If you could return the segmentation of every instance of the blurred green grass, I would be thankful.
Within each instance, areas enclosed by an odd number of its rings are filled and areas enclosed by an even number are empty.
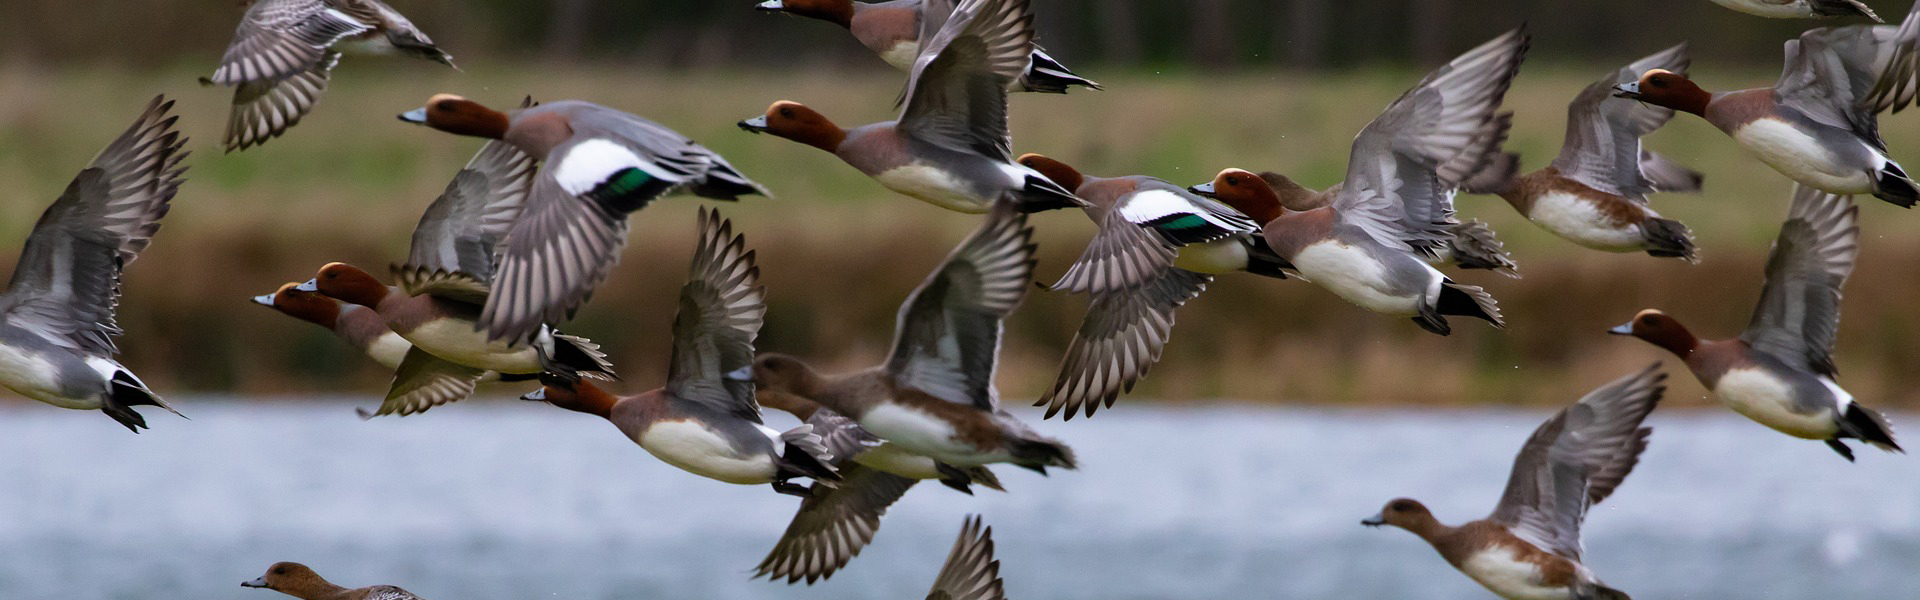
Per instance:
[[[340,259],[379,271],[402,255],[417,215],[480,143],[399,123],[393,116],[444,90],[505,107],[522,98],[590,100],[655,119],[720,152],[777,194],[722,207],[759,251],[772,309],[760,345],[847,368],[871,364],[885,354],[898,302],[978,220],[888,193],[824,152],[734,127],[779,98],[805,102],[849,126],[891,118],[901,76],[887,71],[725,72],[695,76],[630,68],[475,65],[458,73],[409,61],[354,58],[343,66],[317,110],[287,136],[241,154],[219,152],[229,92],[197,85],[190,71],[0,70],[0,207],[0,256],[12,257],[45,204],[157,92],[174,97],[193,151],[187,183],[154,246],[128,270],[122,313],[124,360],[162,391],[228,391],[244,393],[380,392],[387,376],[318,329],[245,304],[245,298],[309,276],[319,264]],[[1665,307],[1710,336],[1729,336],[1744,324],[1757,294],[1766,249],[1785,210],[1790,185],[1697,118],[1683,116],[1650,139],[1650,146],[1708,174],[1704,196],[1657,196],[1659,211],[1694,227],[1706,261],[1699,265],[1583,250],[1532,227],[1494,197],[1462,197],[1460,213],[1491,222],[1521,265],[1523,280],[1470,272],[1457,278],[1486,286],[1500,299],[1512,327],[1504,332],[1464,322],[1449,339],[1430,336],[1405,321],[1368,314],[1307,283],[1227,276],[1183,310],[1167,355],[1134,396],[1180,402],[1214,399],[1352,404],[1560,404],[1605,379],[1663,356],[1650,346],[1601,333],[1646,306]],[[1377,69],[1338,73],[1099,73],[1107,92],[1016,96],[1011,110],[1016,152],[1044,152],[1099,175],[1147,174],[1190,185],[1226,167],[1280,170],[1318,188],[1340,180],[1352,135],[1422,74],[1407,70]],[[1848,295],[1839,355],[1847,385],[1866,402],[1920,406],[1920,376],[1906,366],[1920,355],[1920,324],[1906,307],[1919,288],[1908,267],[1920,259],[1920,217],[1867,198],[1863,203],[1866,253]],[[568,330],[604,342],[633,388],[651,387],[663,374],[674,300],[693,240],[695,200],[678,197],[637,214],[623,263]],[[1023,403],[1044,391],[1085,305],[1080,298],[1036,291],[1009,324],[1000,386],[1008,403]],[[1559,150],[1567,99],[1612,66],[1530,64],[1506,102],[1519,116],[1508,148],[1524,154],[1526,170],[1541,167]],[[1092,228],[1076,211],[1040,215],[1041,277],[1050,281],[1078,254]],[[1722,72],[1698,62],[1694,70],[1707,88],[1768,86],[1776,74],[1751,69]],[[1900,114],[1882,124],[1897,157],[1911,157],[1920,122]],[[1682,380],[1673,398],[1698,398],[1699,385]]]

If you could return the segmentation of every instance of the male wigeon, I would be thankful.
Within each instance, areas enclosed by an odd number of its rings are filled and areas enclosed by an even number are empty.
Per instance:
[[[1406,529],[1430,543],[1450,564],[1495,594],[1513,600],[1631,600],[1627,594],[1604,585],[1582,561],[1581,527],[1590,508],[1608,498],[1631,472],[1648,443],[1653,428],[1641,426],[1663,395],[1665,375],[1657,362],[1646,370],[1609,382],[1553,416],[1534,431],[1516,457],[1508,485],[1497,507],[1487,518],[1452,527],[1441,523],[1420,502],[1407,498],[1391,500],[1378,515],[1361,522],[1370,527],[1390,525]]]
[[[896,68],[911,72],[919,53],[921,40],[934,38],[955,8],[954,0],[893,0],[872,3],[849,0],[766,0],[756,5],[756,9],[813,18],[837,24],[851,32],[860,42]],[[1102,90],[1098,83],[1076,75],[1036,45],[1031,52],[1030,61],[1022,75],[1009,84],[1009,91],[1020,92],[1066,93],[1071,85]]]
[[[1660,68],[1646,71],[1636,80],[1615,85],[1616,95],[1700,116],[1730,136],[1753,156],[1794,181],[1833,194],[1868,194],[1909,209],[1920,199],[1920,187],[1889,155],[1878,128],[1877,113],[1907,107],[1919,90],[1920,10],[1919,2],[1902,25],[1861,25],[1812,29],[1785,43],[1785,68],[1775,87],[1716,93],[1705,91],[1683,74]]]
[[[957,472],[968,467],[1007,462],[1042,473],[1050,466],[1075,468],[1074,453],[1064,444],[1040,435],[1000,407],[993,379],[997,367],[1002,320],[1018,305],[1031,285],[1034,247],[1026,220],[1009,202],[998,203],[981,227],[909,296],[898,313],[894,345],[888,359],[879,366],[846,374],[826,375],[797,358],[779,354],[762,355],[754,364],[754,378],[762,389],[799,395],[855,420],[868,431],[907,452],[936,459],[942,472]]]
[[[1237,169],[1223,172],[1210,184],[1196,185],[1261,224],[1266,244],[1309,280],[1363,308],[1386,315],[1407,316],[1425,330],[1445,336],[1451,331],[1445,315],[1471,316],[1504,326],[1494,300],[1482,289],[1453,282],[1425,260],[1452,237],[1454,190],[1471,174],[1480,172],[1499,151],[1509,120],[1495,113],[1531,41],[1524,28],[1510,31],[1470,51],[1432,73],[1387,108],[1354,139],[1346,178],[1327,206],[1299,212],[1285,211],[1276,192],[1258,177]],[[1225,188],[1244,189],[1251,193],[1232,193]]]
[[[947,209],[968,213],[984,213],[1002,197],[1012,197],[1024,213],[1085,205],[1069,191],[1013,160],[1007,124],[1007,94],[1003,85],[1019,76],[1028,61],[1033,33],[1030,0],[966,0],[922,51],[903,96],[904,106],[898,119],[844,130],[814,110],[792,101],[777,101],[762,115],[740,122],[742,130],[768,133],[828,151],[891,190]]]
[[[971,495],[970,485],[977,484],[1004,491],[995,475],[984,466],[943,472],[934,458],[908,453],[870,433],[850,419],[796,395],[768,390],[756,394],[763,407],[786,411],[812,426],[832,455],[842,477],[834,487],[815,486],[767,557],[755,568],[755,576],[796,583],[804,579],[809,584],[830,577],[860,553],[876,533],[885,512],[919,480],[935,480]]]
[[[527,183],[523,206],[489,221],[506,229],[487,234],[502,245],[480,321],[491,340],[525,340],[547,324],[569,319],[615,265],[625,241],[627,217],[665,194],[684,191],[706,198],[732,201],[743,195],[767,195],[765,188],[742,175],[716,153],[667,128],[628,113],[581,101],[551,102],[504,113],[451,94],[433,96],[425,107],[401,115],[400,119],[452,133],[498,140],[517,149],[542,165]]]
[[[1716,4],[1744,13],[1771,18],[1825,18],[1849,16],[1864,16],[1878,22],[1882,22],[1881,18],[1867,5],[1859,0],[1712,0]]]
[[[156,96],[132,125],[74,177],[64,193],[44,211],[27,240],[7,288],[0,296],[0,385],[24,396],[62,408],[101,411],[136,433],[147,424],[133,406],[151,405],[179,414],[136,376],[113,358],[117,351],[113,338],[123,333],[116,323],[122,269],[148,246],[181,183],[184,138],[176,132],[171,100]]]
[[[542,323],[529,342],[491,338],[480,328],[482,311],[498,273],[499,248],[536,182],[531,158],[505,142],[494,141],[485,145],[423,214],[413,234],[409,260],[391,268],[399,287],[390,287],[359,268],[341,263],[330,263],[294,291],[315,291],[347,303],[372,308],[392,331],[413,345],[397,366],[394,381],[375,416],[397,413],[404,416],[468,397],[489,371],[512,375],[535,375],[552,371],[566,377],[581,375],[613,378],[613,371],[596,345],[586,339],[560,334]]]
[[[1662,218],[1650,208],[1647,197],[1650,192],[1698,192],[1703,176],[1642,148],[1640,139],[1670,121],[1675,111],[1611,96],[1614,85],[1636,81],[1641,74],[1656,68],[1684,75],[1690,61],[1684,43],[1634,62],[1587,87],[1569,104],[1567,134],[1560,154],[1548,167],[1510,178],[1511,169],[1492,169],[1468,180],[1464,187],[1470,193],[1499,195],[1525,217],[1551,233],[1585,247],[1611,252],[1644,252],[1655,257],[1677,257],[1696,263],[1697,253],[1689,228],[1677,221]],[[1517,154],[1495,163],[1518,162]]]
[[[1202,292],[1215,274],[1241,271],[1282,279],[1291,265],[1272,251],[1260,237],[1258,225],[1231,208],[1161,180],[1144,176],[1109,178],[1089,177],[1061,161],[1031,153],[1020,156],[1019,163],[1037,170],[1090,203],[1083,211],[1100,227],[1086,249],[1053,289],[1089,293],[1089,308],[1063,360],[1057,381],[1035,404],[1047,406],[1046,418],[1064,412],[1066,420],[1083,411],[1089,417],[1102,407],[1111,407],[1121,393],[1131,390],[1162,355],[1179,307]]]
[[[742,236],[733,235],[731,222],[702,209],[700,215],[700,235],[687,282],[681,289],[666,385],[635,396],[617,397],[585,380],[543,377],[544,387],[522,398],[605,418],[650,454],[685,471],[727,483],[747,485],[768,484],[780,492],[809,498],[810,490],[788,480],[805,477],[830,485],[841,478],[832,464],[834,459],[810,423],[782,432],[764,426],[753,383],[754,341],[766,311],[753,251],[746,249]]]
[[[1836,383],[1837,372],[1831,355],[1838,331],[1842,287],[1858,255],[1857,209],[1848,197],[1829,194],[1798,185],[1789,215],[1773,246],[1759,305],[1745,331],[1737,339],[1700,340],[1676,319],[1658,310],[1646,309],[1610,333],[1637,337],[1681,356],[1695,375],[1721,402],[1746,417],[1793,437],[1820,440],[1851,462],[1854,453],[1840,440],[1854,438],[1891,452],[1902,452],[1885,417],[1859,403]]]
[[[454,66],[451,58],[402,15],[379,0],[259,0],[251,3],[215,73],[202,83],[236,88],[224,144],[228,152],[263,143],[298,123],[310,111],[328,87],[331,72],[341,53],[334,47],[342,41],[360,41],[365,43],[341,45],[375,51],[392,51]]]
[[[1002,580],[999,574],[999,561],[995,559],[991,527],[983,527],[982,518],[976,515],[967,519],[927,598],[929,600],[1005,600]]]
[[[423,600],[417,596],[398,587],[387,585],[380,585],[350,589],[329,582],[305,565],[294,562],[280,562],[271,566],[263,576],[240,584],[244,587],[268,589],[306,600]]]

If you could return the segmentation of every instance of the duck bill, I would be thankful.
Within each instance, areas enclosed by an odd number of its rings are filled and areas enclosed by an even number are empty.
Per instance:
[[[274,298],[274,294],[263,294],[251,298],[250,301],[256,304],[269,307],[275,306]]]
[[[547,401],[544,387],[528,393],[521,396],[520,399],[524,401],[530,401],[543,402]]]
[[[1385,525],[1386,521],[1383,514],[1377,514],[1373,516],[1365,519],[1360,522],[1363,526],[1374,527],[1380,527]]]
[[[741,129],[756,134],[765,132],[768,127],[766,115],[756,117],[740,121],[738,125]]]
[[[310,279],[293,288],[295,291],[308,292],[318,292],[317,279]]]
[[[766,0],[755,5],[755,9],[760,11],[775,12],[784,12],[786,9],[782,0]]]
[[[1608,333],[1614,335],[1633,335],[1633,324],[1630,322],[1608,329]]]
[[[1641,95],[1638,81],[1634,82],[1623,83],[1613,86],[1613,97],[1633,99],[1639,99]]]
[[[1215,188],[1213,182],[1208,182],[1188,187],[1188,191],[1197,195],[1209,198],[1216,198]]]
[[[425,124],[427,121],[427,112],[425,107],[415,109],[400,114],[396,117],[401,121],[416,124]]]
[[[269,586],[264,577],[265,576],[241,583],[240,586],[250,588],[268,588]]]

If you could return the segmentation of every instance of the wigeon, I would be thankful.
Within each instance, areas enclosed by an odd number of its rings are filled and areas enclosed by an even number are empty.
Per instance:
[[[797,358],[779,354],[762,355],[754,364],[754,376],[761,389],[798,395],[855,420],[868,431],[907,452],[936,459],[942,472],[957,473],[966,468],[1004,461],[1045,474],[1046,467],[1075,468],[1074,453],[1064,444],[1040,435],[1000,407],[993,380],[997,364],[1002,321],[1019,303],[1029,288],[1034,264],[1030,226],[1010,203],[1001,202],[974,234],[959,246],[908,298],[898,313],[895,341],[888,360],[879,366],[846,374],[826,375]]]
[[[1005,600],[1002,580],[999,574],[999,561],[995,559],[991,527],[983,527],[982,518],[976,515],[967,519],[927,598],[929,600]]]
[[[1494,299],[1479,287],[1456,284],[1425,260],[1451,237],[1454,224],[1452,196],[1461,181],[1483,169],[1505,139],[1508,120],[1495,113],[1531,41],[1523,28],[1508,32],[1464,54],[1434,72],[1390,106],[1354,139],[1346,178],[1328,206],[1299,212],[1285,211],[1276,192],[1256,176],[1235,169],[1219,174],[1211,185],[1198,186],[1261,224],[1266,244],[1307,279],[1361,307],[1380,314],[1409,317],[1426,331],[1446,336],[1451,330],[1445,315],[1471,316],[1504,326]],[[1229,186],[1249,193],[1228,192]]]
[[[1712,0],[1716,4],[1744,13],[1771,18],[1821,18],[1863,16],[1878,22],[1884,22],[1870,7],[1859,0]]]
[[[911,454],[873,435],[850,419],[796,395],[768,390],[756,394],[763,407],[786,411],[812,426],[832,455],[842,477],[835,487],[815,486],[771,552],[755,569],[755,576],[796,583],[804,579],[809,584],[830,577],[860,553],[874,536],[887,509],[920,480],[936,480],[970,495],[972,483],[1004,491],[995,475],[985,467],[943,472],[931,457]]]
[[[407,415],[466,398],[489,371],[512,375],[535,375],[552,371],[566,378],[579,375],[613,378],[613,370],[595,344],[583,338],[562,335],[542,323],[528,343],[491,338],[481,327],[482,308],[489,300],[503,238],[514,225],[535,181],[531,158],[506,142],[488,142],[425,211],[414,232],[408,261],[391,267],[399,287],[390,287],[359,268],[331,262],[295,291],[314,291],[355,305],[373,308],[391,330],[413,345],[396,368],[394,382],[375,416],[397,413]]]
[[[1902,25],[1861,25],[1812,29],[1785,44],[1785,68],[1775,87],[1709,94],[1684,74],[1657,68],[1646,71],[1636,80],[1614,86],[1619,96],[1700,116],[1727,134],[1758,159],[1794,181],[1832,194],[1868,194],[1909,209],[1920,199],[1920,187],[1889,155],[1878,128],[1878,113],[1911,105],[1919,88],[1916,54],[1920,52],[1920,6],[1919,2]]]
[[[136,433],[147,424],[134,406],[155,406],[179,414],[136,376],[113,358],[117,351],[113,338],[123,333],[116,323],[122,269],[148,246],[181,183],[184,138],[176,132],[171,100],[156,96],[133,124],[72,179],[64,193],[45,210],[28,237],[5,293],[0,293],[0,385],[24,396],[62,408],[100,411]]]
[[[1640,138],[1663,126],[1674,115],[1674,110],[1612,97],[1613,85],[1636,81],[1641,74],[1656,68],[1684,75],[1690,61],[1684,43],[1637,61],[1587,87],[1569,105],[1566,137],[1560,155],[1546,168],[1510,178],[1511,169],[1493,169],[1471,179],[1463,187],[1470,193],[1498,195],[1535,224],[1564,239],[1589,248],[1611,252],[1643,252],[1656,257],[1676,257],[1697,263],[1697,252],[1689,228],[1675,220],[1662,218],[1648,205],[1649,192],[1698,192],[1703,176],[1642,148]],[[1496,163],[1518,163],[1518,155],[1509,155]]]
[[[1608,498],[1631,472],[1648,443],[1653,428],[1641,425],[1663,396],[1665,375],[1658,362],[1641,372],[1621,378],[1596,389],[1537,428],[1517,455],[1505,493],[1489,517],[1457,526],[1442,525],[1420,502],[1407,498],[1393,499],[1375,516],[1361,522],[1372,527],[1390,525],[1406,529],[1430,543],[1451,565],[1499,596],[1513,600],[1631,600],[1627,594],[1604,585],[1582,561],[1581,527],[1590,508]]]
[[[956,4],[951,0],[894,0],[872,3],[849,0],[766,0],[756,5],[756,9],[818,19],[836,24],[851,32],[861,43],[899,70],[911,71],[919,54],[921,40],[934,38],[954,9]],[[1074,74],[1036,45],[1031,52],[1030,61],[1023,74],[1008,86],[1009,91],[1021,92],[1066,93],[1070,86],[1080,86],[1096,90],[1102,89],[1099,84]]]
[[[523,107],[509,114],[454,95],[433,96],[425,107],[401,115],[400,119],[447,132],[502,141],[540,163],[522,207],[498,216],[502,229],[488,236],[505,236],[481,318],[490,340],[525,340],[546,324],[569,319],[616,263],[626,238],[627,217],[664,195],[682,190],[706,198],[732,201],[743,195],[767,195],[765,188],[740,174],[724,158],[674,131],[631,114],[583,101],[563,101]]]
[[[1729,408],[1757,422],[1794,437],[1820,440],[1851,462],[1855,455],[1842,439],[1857,439],[1890,452],[1902,452],[1886,419],[1877,412],[1862,405],[1836,383],[1837,373],[1831,354],[1838,331],[1842,287],[1858,255],[1857,209],[1848,197],[1829,194],[1798,185],[1790,212],[1772,248],[1760,302],[1746,330],[1737,339],[1700,340],[1676,319],[1658,310],[1645,310],[1610,333],[1634,336],[1679,355],[1704,386]]]
[[[700,234],[688,281],[682,288],[673,328],[673,347],[666,386],[633,396],[618,397],[588,382],[544,376],[544,387],[522,398],[605,418],[654,457],[685,471],[727,483],[746,485],[768,484],[780,492],[809,498],[811,491],[788,480],[805,477],[830,486],[841,477],[833,466],[833,456],[809,423],[781,433],[764,425],[753,382],[754,342],[766,311],[753,251],[746,249],[742,236],[733,235],[731,222],[701,209]]]
[[[398,587],[387,585],[380,585],[350,589],[331,583],[303,564],[292,562],[280,562],[271,566],[263,576],[240,584],[244,587],[268,589],[306,600],[423,600],[417,596]]]
[[[335,47],[343,41],[364,42],[339,46],[381,52],[396,52],[453,66],[452,59],[400,13],[378,0],[259,0],[251,3],[215,73],[203,84],[236,87],[224,145],[229,152],[264,143],[298,123],[314,106],[328,87],[331,72],[341,55]]]
[[[799,103],[782,100],[771,105],[763,115],[740,122],[742,130],[768,133],[828,151],[888,189],[944,208],[967,213],[984,213],[1002,197],[1012,197],[1024,213],[1085,205],[1084,201],[1040,174],[1014,162],[1008,130],[1006,83],[1019,76],[1028,61],[1033,35],[1030,0],[967,0],[922,51],[903,96],[904,106],[898,119],[844,130],[819,113]]]
[[[1266,246],[1256,223],[1229,207],[1158,179],[1142,176],[1110,178],[1090,177],[1058,160],[1032,153],[1021,156],[1018,162],[1040,172],[1090,203],[1085,212],[1100,228],[1083,253],[1053,289],[1089,293],[1089,309],[1069,347],[1054,385],[1035,404],[1047,406],[1046,418],[1064,412],[1066,420],[1081,412],[1090,417],[1101,407],[1111,407],[1120,394],[1131,390],[1158,360],[1168,340],[1178,307],[1202,292],[1215,274],[1241,271],[1282,279],[1291,266]]]

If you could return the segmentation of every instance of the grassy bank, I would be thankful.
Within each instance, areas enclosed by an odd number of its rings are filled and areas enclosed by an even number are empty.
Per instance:
[[[733,124],[780,98],[806,102],[849,125],[889,118],[899,79],[891,73],[741,73],[694,78],[614,68],[563,71],[477,68],[458,74],[406,62],[361,59],[342,70],[319,110],[285,138],[239,155],[220,154],[227,93],[194,85],[194,73],[0,71],[0,234],[0,262],[10,263],[36,216],[74,173],[158,91],[179,98],[183,129],[193,136],[190,177],[154,246],[128,270],[122,314],[124,360],[161,390],[261,393],[382,389],[387,376],[337,345],[325,332],[244,303],[333,259],[379,268],[403,255],[413,221],[479,144],[399,123],[392,116],[443,90],[506,106],[529,92],[542,99],[586,98],[653,118],[719,151],[778,195],[723,207],[759,251],[772,306],[761,346],[848,367],[875,362],[887,349],[897,302],[977,220],[892,195],[824,153],[774,138],[740,133]],[[1698,265],[1581,250],[1528,225],[1496,198],[1462,198],[1461,213],[1491,222],[1520,262],[1525,279],[1462,275],[1494,292],[1512,323],[1505,333],[1463,322],[1450,339],[1427,335],[1403,320],[1369,315],[1308,284],[1229,277],[1184,310],[1168,354],[1137,395],[1185,402],[1215,398],[1347,404],[1558,404],[1599,382],[1662,356],[1650,346],[1601,333],[1646,306],[1662,306],[1715,336],[1739,330],[1756,299],[1767,246],[1785,210],[1790,185],[1697,119],[1683,116],[1650,145],[1708,174],[1706,195],[1656,197],[1659,210],[1694,227],[1706,261]],[[1212,76],[1101,75],[1110,92],[1014,99],[1015,148],[1068,159],[1092,174],[1150,173],[1183,184],[1205,180],[1223,166],[1282,170],[1319,187],[1340,179],[1351,136],[1420,74],[1374,71],[1302,78],[1279,74]],[[1863,261],[1848,291],[1839,360],[1850,390],[1878,404],[1920,407],[1920,374],[1903,366],[1920,357],[1920,320],[1905,305],[1920,289],[1911,274],[1920,254],[1920,218],[1871,199],[1863,204]],[[693,240],[695,200],[663,200],[637,217],[623,264],[569,330],[604,342],[635,388],[655,384],[664,370],[671,314]],[[1001,386],[1009,403],[1033,397],[1047,384],[1084,307],[1081,299],[1037,292],[1009,324]],[[1606,68],[1530,65],[1507,102],[1519,115],[1510,148],[1525,154],[1527,169],[1543,166],[1558,150],[1567,99]],[[1076,256],[1092,229],[1083,216],[1065,211],[1039,216],[1043,279],[1055,277]],[[1883,125],[1896,155],[1919,161],[1920,119],[1900,114]],[[1707,87],[1748,87],[1771,82],[1773,72],[1705,73]],[[1700,396],[1697,383],[1677,384],[1675,405]]]

